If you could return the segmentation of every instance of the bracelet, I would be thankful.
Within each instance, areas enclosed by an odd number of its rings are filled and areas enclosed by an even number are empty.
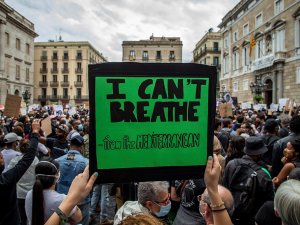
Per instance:
[[[60,218],[60,225],[66,224],[68,221],[68,217],[63,213],[59,207],[57,207],[55,211]]]
[[[226,210],[226,207],[219,209],[211,209],[212,212],[218,212]]]
[[[212,209],[222,207],[220,206],[224,206],[224,202],[222,201],[218,204],[214,204],[216,205],[210,204],[210,208]]]

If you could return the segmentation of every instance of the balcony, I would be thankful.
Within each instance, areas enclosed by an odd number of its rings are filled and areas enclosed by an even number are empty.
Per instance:
[[[46,81],[39,81],[39,86],[42,87],[47,87],[48,86],[48,82]]]
[[[51,95],[50,98],[51,101],[58,101],[59,98],[58,95]]]
[[[53,55],[52,57],[52,61],[57,61],[58,60],[58,56],[57,55]]]
[[[74,84],[75,87],[82,87],[83,86],[83,82],[79,81],[75,81]]]
[[[51,73],[58,73],[58,68],[52,68],[51,71]]]
[[[48,72],[48,68],[40,68],[40,73],[47,73]]]
[[[62,68],[61,72],[64,73],[69,73],[69,68]]]
[[[44,100],[44,101],[49,99],[49,96],[47,95],[38,95],[38,100]]]
[[[82,71],[82,68],[76,68],[75,71],[75,73],[82,73],[83,69]]]
[[[175,61],[176,60],[175,55],[170,55],[169,57],[169,61]]]
[[[194,58],[202,57],[204,55],[210,53],[219,53],[219,54],[221,53],[221,49],[219,48],[211,47],[207,47],[205,48],[200,50],[200,52],[195,55],[194,54]]]
[[[47,59],[47,56],[41,56],[40,60],[43,61],[47,61],[48,57]]]
[[[147,62],[148,62],[149,58],[150,57],[142,57],[142,61]]]
[[[51,87],[58,87],[58,81],[51,81],[50,84]]]
[[[60,97],[60,99],[65,100],[69,100],[70,99],[70,95],[64,95]]]
[[[73,97],[75,98],[73,99],[78,100],[89,100],[89,96],[85,95],[77,95]]]
[[[275,53],[275,60],[276,62],[281,61],[283,61],[284,62],[287,57],[287,56],[286,52],[280,51],[279,51]]]
[[[77,55],[76,58],[76,60],[82,60],[82,55]]]
[[[133,55],[129,55],[129,61],[135,61],[135,58],[137,58]]]
[[[64,55],[62,58],[62,60],[66,61],[69,60],[69,56],[68,55]]]
[[[161,61],[162,59],[162,57],[160,56],[156,56],[156,61]]]
[[[69,87],[69,81],[63,81],[61,82],[60,83],[61,87]]]

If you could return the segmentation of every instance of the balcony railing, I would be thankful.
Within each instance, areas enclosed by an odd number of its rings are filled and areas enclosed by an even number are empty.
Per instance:
[[[51,71],[51,73],[58,73],[58,68],[52,68]]]
[[[48,57],[47,59],[47,56],[41,56],[40,60],[41,58],[41,61],[47,61]]]
[[[146,63],[149,59],[149,57],[142,57],[142,61],[146,61]]]
[[[76,60],[82,60],[82,55],[77,55],[76,58]]]
[[[69,73],[69,68],[62,68],[61,72],[62,70],[62,73]]]
[[[57,55],[53,56],[55,55],[52,56],[52,61],[57,61],[58,60],[58,56]]]
[[[60,83],[61,87],[69,87],[69,81],[63,81],[61,82]]]
[[[82,68],[76,68],[75,71],[75,73],[82,73],[83,69],[82,71]]]
[[[62,60],[66,60],[64,61],[69,60],[69,56],[67,55],[63,55]]]
[[[162,57],[160,56],[156,56],[156,61],[161,61],[162,59]]]
[[[58,87],[58,81],[51,81],[50,84],[51,87]]]
[[[75,87],[82,87],[83,86],[83,82],[77,81],[75,81],[74,84]]]
[[[39,81],[39,86],[42,87],[47,87],[48,86],[48,82],[46,81]]]
[[[59,96],[57,95],[51,95],[50,98],[50,100],[55,100],[56,102],[59,98]]]
[[[65,100],[69,100],[70,99],[70,95],[62,95],[60,99]]]
[[[38,100],[46,100],[50,98],[48,95],[38,95]]]
[[[86,95],[77,95],[73,98],[76,100],[89,100],[89,97]]]
[[[48,68],[40,68],[40,73],[47,73],[48,72]]]
[[[176,57],[175,59],[175,55],[170,55],[169,57],[169,61],[175,61]]]

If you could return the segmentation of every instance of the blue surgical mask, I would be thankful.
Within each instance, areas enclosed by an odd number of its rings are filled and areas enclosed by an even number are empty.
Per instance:
[[[79,130],[77,131],[82,131],[83,129],[83,125],[81,124],[79,124],[77,128]]]
[[[163,217],[167,215],[170,211],[171,207],[171,201],[168,202],[170,203],[165,206],[159,205],[160,207],[160,211],[158,212],[154,212],[154,214],[158,217]]]

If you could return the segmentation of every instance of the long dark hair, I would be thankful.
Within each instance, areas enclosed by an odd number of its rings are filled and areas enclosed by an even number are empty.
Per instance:
[[[48,189],[54,184],[57,178],[58,171],[59,167],[59,164],[55,161],[49,158],[43,158],[36,166],[35,170],[36,178],[35,185],[34,183],[32,194],[32,225],[39,225],[44,224],[44,201],[43,190]]]
[[[229,147],[228,147],[226,160],[225,164],[227,165],[227,163],[231,160],[235,158],[241,158],[244,154],[245,140],[242,136],[233,136],[230,141],[229,143]]]

